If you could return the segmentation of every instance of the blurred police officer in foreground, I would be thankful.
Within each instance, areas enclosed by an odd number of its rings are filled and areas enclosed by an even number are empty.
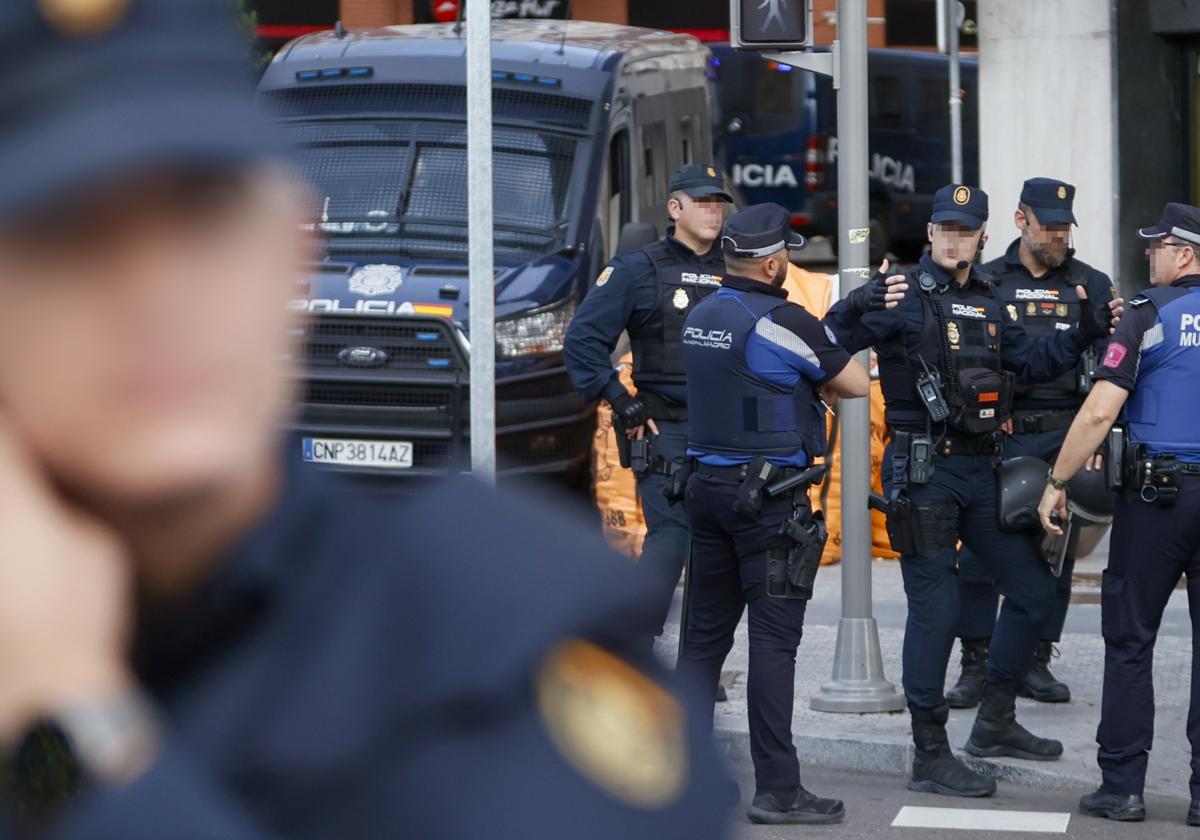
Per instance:
[[[639,457],[631,458],[647,528],[641,559],[660,581],[660,634],[688,549],[687,515],[681,502],[687,437],[687,385],[679,342],[682,326],[693,306],[718,288],[725,270],[720,247],[715,244],[724,223],[725,203],[730,201],[720,172],[712,165],[692,164],[677,170],[670,180],[667,212],[671,223],[664,237],[641,250],[617,256],[602,272],[578,310],[567,333],[564,350],[568,372],[585,400],[605,399],[610,403],[619,441],[622,431]],[[627,392],[613,367],[612,354],[623,331],[628,331],[632,346],[636,395]]]
[[[997,481],[995,473],[1002,424],[1008,418],[1014,378],[1024,383],[1050,380],[1075,367],[1084,348],[1108,332],[1110,308],[1084,303],[1079,326],[1033,340],[1007,313],[989,281],[973,265],[985,237],[987,195],[977,188],[951,184],[936,192],[928,234],[933,246],[907,280],[914,287],[897,308],[860,317],[843,301],[834,305],[826,319],[846,348],[855,352],[870,344],[878,351],[880,378],[892,437],[885,452],[882,479],[889,503],[888,528],[893,548],[900,552],[908,609],[904,648],[903,678],[916,748],[911,789],[950,795],[985,796],[994,793],[995,781],[970,769],[951,754],[945,730],[948,714],[943,688],[959,612],[955,545],[960,540],[982,560],[1005,599],[988,662],[988,685],[966,750],[975,755],[1051,760],[1061,756],[1061,743],[1033,736],[1015,721],[1015,698],[1054,600],[1054,584],[1048,565],[1034,552],[1030,535],[1001,532],[997,526]]]
[[[281,437],[299,323],[289,309],[297,263],[312,256],[294,209],[304,202],[279,165],[280,149],[252,103],[253,81],[223,0],[7,0],[0,9],[0,96],[6,117],[0,148],[0,394],[0,836],[13,836],[15,822],[65,838],[563,837],[717,837],[724,826],[707,731],[660,679],[643,646],[657,606],[631,571],[543,502],[502,501],[474,483],[454,484],[406,507],[286,464]]]
[[[1108,276],[1077,259],[1071,244],[1071,226],[1077,223],[1073,212],[1074,186],[1052,178],[1031,178],[1024,183],[1014,221],[1020,233],[1002,256],[981,267],[990,276],[996,296],[1003,302],[1007,320],[1019,323],[1033,339],[1078,325],[1081,310],[1077,289],[1084,288],[1091,301],[1107,303],[1115,294]],[[1085,351],[1078,366],[1045,383],[1018,385],[1014,394],[1012,435],[1005,439],[1002,452],[1005,460],[1028,455],[1052,464],[1074,416],[1089,389],[1101,342]],[[979,558],[968,549],[962,550],[959,562],[960,617],[958,634],[962,641],[962,672],[957,685],[945,695],[951,708],[972,708],[980,702],[986,680],[987,652],[995,624],[999,595]],[[1042,630],[1032,665],[1017,693],[1042,702],[1061,703],[1070,701],[1070,688],[1055,678],[1048,668],[1054,643],[1061,639],[1070,599],[1074,552],[1070,549],[1057,581],[1055,605]]]
[[[1182,574],[1187,576],[1195,651],[1200,623],[1200,436],[1195,397],[1200,385],[1200,207],[1168,203],[1158,224],[1138,231],[1147,241],[1152,287],[1137,296],[1114,333],[1096,373],[1097,383],[1074,421],[1049,476],[1039,510],[1043,527],[1059,535],[1068,516],[1066,484],[1086,463],[1120,416],[1123,426],[1111,439],[1114,459],[1120,452],[1120,438],[1126,436],[1123,469],[1113,472],[1113,483],[1123,485],[1116,502],[1108,565],[1102,582],[1102,627],[1106,649],[1102,711],[1097,737],[1103,784],[1098,791],[1080,799],[1082,813],[1118,820],[1139,821],[1145,818],[1143,793],[1148,756],[1154,735],[1153,649],[1164,609]],[[1187,733],[1192,746],[1191,806],[1186,818],[1189,825],[1200,825],[1200,669],[1192,664],[1192,699]]]
[[[813,459],[824,454],[824,408],[819,388],[834,396],[861,397],[869,392],[869,377],[865,369],[830,339],[821,323],[801,306],[789,302],[782,286],[789,264],[789,249],[803,248],[805,239],[790,230],[788,211],[770,203],[742,210],[729,218],[722,238],[727,274],[722,288],[695,307],[685,326],[681,343],[689,387],[688,453],[698,460],[686,490],[693,540],[688,631],[677,668],[711,699],[743,611],[749,608],[749,728],[757,789],[748,817],[756,823],[830,823],[844,818],[842,801],[816,797],[800,785],[799,766],[791,734],[796,658],[806,606],[825,542],[824,520],[812,511],[807,497]],[[854,300],[862,305],[881,285],[857,290]]]

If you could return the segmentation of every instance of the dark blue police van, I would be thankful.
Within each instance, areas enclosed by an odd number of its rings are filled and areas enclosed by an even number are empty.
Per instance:
[[[833,235],[837,228],[837,174],[836,95],[829,78],[766,59],[756,53],[735,51],[727,45],[712,45],[711,69],[715,80],[719,110],[716,145],[724,167],[750,203],[777,202],[792,211],[793,225],[805,235]],[[948,102],[948,58],[934,53],[873,48],[868,55],[871,249],[874,262],[889,252],[908,262],[922,252],[933,193],[950,180],[950,144]],[[977,60],[962,58],[964,178],[967,183],[978,183],[978,133]]]
[[[309,314],[297,426],[304,460],[367,475],[429,475],[469,469],[468,229],[474,220],[467,202],[465,39],[452,25],[417,25],[356,32],[331,31],[305,36],[282,49],[263,76],[260,95],[300,147],[299,166],[310,186],[312,230],[322,238],[327,256],[308,273],[307,285],[293,305]],[[562,337],[582,297],[616,248],[626,224],[660,219],[670,171],[685,163],[710,159],[712,152],[706,48],[690,36],[606,24],[496,20],[493,35],[497,451],[501,473],[582,473],[587,469],[595,427],[594,406],[582,402],[565,373]]]

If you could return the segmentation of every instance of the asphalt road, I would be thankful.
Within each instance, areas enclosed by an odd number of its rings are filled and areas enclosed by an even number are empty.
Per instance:
[[[1079,815],[1077,805],[1080,795],[1089,791],[1050,790],[1042,791],[1002,784],[996,796],[987,799],[969,800],[909,792],[898,777],[859,774],[802,767],[804,785],[818,795],[844,799],[847,813],[844,823],[831,826],[764,826],[750,824],[743,814],[753,795],[752,772],[748,762],[733,769],[742,791],[742,801],[733,817],[731,837],[737,840],[793,840],[798,837],[827,837],[831,840],[975,840],[984,838],[1053,837],[1079,838],[1083,840],[1173,840],[1177,838],[1200,838],[1200,828],[1189,828],[1184,821],[1189,804],[1187,800],[1154,798],[1147,799],[1148,819],[1142,824],[1118,823]],[[892,826],[904,807],[940,809],[936,814],[906,811],[914,823],[951,817],[980,827],[960,829]],[[1025,818],[1055,829],[1046,833],[1010,830]],[[943,809],[963,809],[986,812],[982,814],[944,814]],[[1033,817],[1022,817],[1010,812],[1039,812]],[[1009,830],[996,830],[995,825],[1007,826]],[[1066,831],[1059,830],[1065,820]]]

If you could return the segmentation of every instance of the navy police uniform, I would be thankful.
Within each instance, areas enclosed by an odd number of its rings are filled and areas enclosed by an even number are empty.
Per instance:
[[[275,509],[250,527],[197,588],[162,612],[139,615],[130,666],[161,719],[161,746],[147,769],[121,786],[108,785],[45,726],[19,744],[0,744],[0,837],[14,837],[17,823],[58,838],[371,838],[692,837],[724,836],[723,791],[709,733],[644,647],[659,606],[646,580],[608,552],[596,530],[557,511],[549,500],[498,495],[467,479],[449,483],[406,505],[321,474],[284,473]],[[6,221],[61,204],[97,184],[118,184],[145,171],[216,167],[250,171],[280,157],[283,148],[254,106],[254,82],[225,0],[129,0],[80,4],[8,0],[0,7],[0,93],[8,116],[0,144],[0,213]]]
[[[1013,713],[1016,686],[1029,668],[1035,647],[1054,602],[1054,583],[1046,563],[1035,552],[1031,536],[1001,532],[997,525],[997,432],[1007,413],[1012,384],[1049,381],[1073,369],[1088,342],[1076,327],[1034,339],[1010,317],[988,278],[973,267],[963,284],[925,255],[909,278],[910,291],[895,309],[858,317],[842,301],[833,306],[825,321],[851,353],[872,345],[878,353],[880,378],[892,440],[886,446],[882,480],[892,506],[887,522],[894,547],[900,551],[908,608],[903,659],[903,681],[918,750],[913,783],[923,790],[987,795],[995,786],[955,762],[946,743],[944,727],[948,714],[942,689],[959,614],[955,543],[960,540],[982,560],[1005,599],[988,662],[988,692],[968,748],[978,754],[1052,758],[1061,753],[1061,744],[1035,738],[1016,725]],[[987,197],[982,190],[951,184],[936,193],[932,221],[956,223],[971,230],[981,230],[987,219]],[[934,422],[928,383],[939,378],[948,418]]]
[[[1097,737],[1104,792],[1125,795],[1142,795],[1154,730],[1153,649],[1166,604],[1181,576],[1186,574],[1194,640],[1200,640],[1200,444],[1200,424],[1196,423],[1195,400],[1178,396],[1200,394],[1200,274],[1193,274],[1135,296],[1112,338],[1095,376],[1131,392],[1122,415],[1131,449],[1142,448],[1138,466],[1126,471],[1125,485],[1116,502],[1108,563],[1102,582],[1102,628],[1106,648],[1102,712]],[[1200,249],[1200,208],[1169,203],[1159,225],[1141,230],[1143,238],[1171,237]],[[1192,703],[1188,718],[1188,734],[1192,752],[1190,785],[1193,808],[1188,821],[1200,818],[1200,670],[1194,662],[1191,675]],[[1173,489],[1160,484],[1169,475]]]
[[[647,529],[641,560],[657,574],[660,584],[662,619],[666,615],[688,551],[687,517],[683,504],[670,504],[664,493],[671,475],[685,459],[687,432],[687,384],[679,341],[683,324],[695,304],[718,288],[725,270],[719,242],[703,254],[697,254],[674,237],[674,229],[669,227],[667,235],[643,249],[615,257],[604,270],[580,306],[567,332],[564,351],[568,372],[584,399],[591,401],[602,397],[614,406],[614,417],[631,398],[612,365],[612,354],[623,332],[628,332],[632,348],[636,396],[660,432],[654,440],[654,458],[636,478]],[[671,176],[670,192],[682,191],[695,198],[717,196],[731,202],[718,169],[707,165],[688,165]]]
[[[686,492],[692,539],[689,623],[677,670],[709,698],[715,697],[721,668],[744,610],[749,609],[749,729],[757,790],[751,820],[782,821],[790,807],[813,811],[822,822],[841,818],[842,804],[812,797],[800,788],[799,766],[791,735],[796,653],[801,638],[806,601],[784,578],[789,539],[780,530],[791,520],[814,524],[803,488],[763,499],[763,486],[800,472],[824,451],[823,408],[815,387],[840,373],[851,357],[833,343],[817,319],[800,306],[789,302],[782,287],[746,277],[727,276],[721,289],[698,304],[687,320],[682,345],[689,390],[689,452],[697,461]],[[790,230],[788,213],[776,204],[754,206],[730,217],[725,230],[726,256],[765,257],[789,247],[803,247],[804,239]],[[737,508],[749,483],[758,486],[757,502]]]
[[[1109,276],[1076,258],[1070,249],[1064,264],[1035,277],[1020,260],[1020,238],[1011,243],[1004,255],[982,266],[981,271],[988,275],[1009,321],[1019,322],[1028,334],[1035,338],[1076,325],[1080,317],[1078,289],[1083,288],[1091,300],[1106,304],[1116,296]],[[1032,456],[1053,464],[1075,414],[1090,388],[1091,374],[1104,345],[1103,338],[1083,354],[1079,365],[1049,382],[1017,385],[1013,405],[1013,433],[1004,440],[1003,458]],[[977,679],[966,679],[948,697],[953,707],[969,707],[978,702],[988,641],[993,634],[1000,597],[980,560],[968,549],[962,550],[959,562],[959,579],[961,614],[957,635],[964,640],[964,673],[969,669],[979,674]],[[1035,657],[1037,671],[1045,678],[1030,686],[1028,674],[1021,691],[1040,699],[1064,702],[1070,698],[1069,689],[1049,675],[1050,643],[1060,640],[1069,606],[1071,578],[1075,557],[1070,552],[1056,584],[1056,603],[1044,627]],[[1043,225],[1076,224],[1073,208],[1075,186],[1054,179],[1033,177],[1025,182],[1020,199]]]

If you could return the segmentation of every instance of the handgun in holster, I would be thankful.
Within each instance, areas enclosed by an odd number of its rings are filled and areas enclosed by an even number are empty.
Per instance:
[[[669,505],[674,505],[684,500],[686,493],[686,487],[689,479],[694,470],[695,462],[694,458],[686,458],[681,460],[671,462],[669,466],[670,470],[663,488],[663,494]]]
[[[625,425],[614,411],[611,415],[611,420],[616,440],[618,455],[620,466],[627,469],[631,467],[631,441],[627,434],[627,430]]]

